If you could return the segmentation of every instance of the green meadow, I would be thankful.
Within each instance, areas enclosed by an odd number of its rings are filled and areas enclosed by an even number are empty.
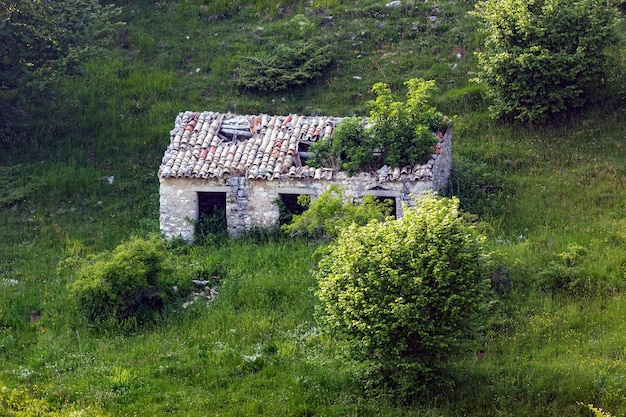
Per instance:
[[[614,416],[626,416],[626,125],[624,47],[613,47],[612,57],[622,64],[587,108],[568,113],[539,126],[491,120],[483,86],[471,83],[483,40],[470,1],[403,0],[399,8],[377,1],[166,1],[127,0],[119,3],[124,23],[110,52],[85,64],[83,73],[66,79],[51,98],[32,105],[20,139],[0,143],[0,416],[251,416],[593,416],[588,404]],[[404,81],[420,77],[438,82],[433,104],[453,119],[454,159],[449,194],[460,196],[464,209],[478,218],[499,266],[493,278],[493,311],[473,349],[450,360],[450,383],[408,405],[366,396],[352,376],[354,371],[342,347],[317,325],[315,288],[316,249],[324,243],[290,239],[271,229],[211,244],[169,243],[169,263],[181,281],[212,279],[217,296],[182,297],[155,325],[96,328],[84,320],[68,297],[68,285],[76,279],[78,262],[137,236],[145,237],[159,232],[158,168],[177,114],[184,110],[279,114],[366,115],[365,101],[375,98],[370,89],[375,82],[387,82],[395,94],[404,95]],[[331,61],[315,79],[282,91],[252,91],[237,84],[244,65],[271,57],[278,45],[317,48],[324,46]]]

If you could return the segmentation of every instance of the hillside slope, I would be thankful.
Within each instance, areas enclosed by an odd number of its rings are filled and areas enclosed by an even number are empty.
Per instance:
[[[346,5],[336,1],[252,2],[128,1],[122,3],[125,25],[116,48],[104,59],[87,63],[84,75],[67,80],[55,99],[30,109],[28,131],[21,143],[3,144],[0,162],[0,415],[35,406],[51,415],[83,410],[84,415],[433,415],[587,415],[578,402],[599,406],[615,415],[626,415],[623,312],[626,307],[626,114],[623,76],[589,108],[540,126],[512,125],[489,119],[482,87],[469,83],[481,41],[476,22],[467,13],[473,2],[403,1],[400,8],[369,0]],[[219,297],[208,305],[198,301],[165,317],[158,326],[101,332],[82,322],[68,303],[67,284],[74,279],[76,261],[114,247],[132,236],[158,232],[158,184],[156,173],[175,115],[185,110],[241,113],[363,115],[372,84],[383,80],[399,93],[405,80],[416,77],[436,80],[440,91],[435,102],[444,113],[454,117],[455,174],[450,191],[462,197],[466,208],[480,217],[503,266],[494,280],[494,316],[476,350],[453,360],[450,387],[407,407],[363,396],[339,347],[316,327],[310,268],[315,266],[314,243],[274,241],[266,236],[214,246],[172,246],[173,263],[190,278],[219,277]],[[279,91],[251,91],[238,85],[245,64],[284,59],[308,47],[332,58],[319,75],[303,85]]]

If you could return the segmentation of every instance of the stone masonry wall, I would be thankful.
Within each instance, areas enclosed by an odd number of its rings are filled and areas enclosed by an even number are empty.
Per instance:
[[[217,179],[160,178],[160,216],[161,232],[168,237],[181,237],[189,241],[193,238],[194,228],[190,219],[198,219],[198,192],[226,192],[226,214],[229,233],[236,235],[255,226],[269,227],[277,223],[279,216],[278,207],[273,203],[282,194],[308,194],[314,197],[325,191],[333,184],[343,188],[344,198],[348,200],[359,199],[368,194],[383,197],[393,197],[396,201],[396,213],[402,217],[402,204],[413,205],[415,199],[428,190],[441,190],[446,187],[451,167],[451,158],[452,137],[449,130],[440,141],[431,160],[423,166],[424,174],[420,181],[380,181],[379,178],[388,178],[387,174],[365,173],[350,177],[341,172],[336,173],[331,181],[309,178],[294,179],[285,176],[275,180],[253,180],[241,176]],[[383,166],[379,171],[389,169]]]

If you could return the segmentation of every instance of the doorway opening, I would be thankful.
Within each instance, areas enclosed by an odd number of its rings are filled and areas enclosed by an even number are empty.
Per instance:
[[[203,239],[210,235],[226,234],[227,230],[226,207],[226,192],[197,192],[198,214],[195,233],[197,238]]]

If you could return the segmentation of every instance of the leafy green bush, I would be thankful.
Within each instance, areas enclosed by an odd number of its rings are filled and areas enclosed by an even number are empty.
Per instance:
[[[366,127],[360,118],[344,119],[335,131],[330,145],[322,141],[311,147],[318,161],[324,158],[324,153],[329,153],[341,161],[341,167],[350,173],[367,169],[377,169],[384,165],[399,166],[425,162],[432,153],[431,147],[437,142],[432,131],[445,130],[446,124],[443,115],[428,103],[431,93],[435,87],[435,82],[422,79],[411,79],[404,83],[408,90],[406,102],[394,101],[390,88],[384,83],[376,83],[372,89],[378,98],[366,102],[370,116]]]
[[[322,75],[323,71],[331,64],[333,55],[331,44],[324,44],[318,40],[308,40],[306,41],[295,41],[288,44],[279,44],[267,50],[258,52],[254,57],[239,57],[236,62],[236,84],[241,88],[252,90],[274,92],[283,91],[293,87],[302,85]]]
[[[458,198],[449,199],[428,195],[421,199],[417,208],[406,208],[403,218],[383,223],[373,221],[364,226],[353,224],[343,229],[334,243],[330,244],[320,262],[316,274],[320,286],[317,294],[321,302],[321,319],[334,333],[348,341],[351,352],[362,367],[362,376],[373,391],[394,392],[406,398],[422,391],[427,385],[437,382],[446,361],[474,336],[485,308],[489,287],[488,275],[490,259],[483,249],[484,237],[460,215]]]
[[[292,223],[283,225],[281,229],[293,236],[306,236],[312,238],[333,238],[337,236],[342,228],[352,223],[363,226],[373,219],[381,221],[390,215],[391,206],[386,202],[380,202],[375,197],[368,195],[364,196],[363,201],[359,203],[355,202],[344,202],[342,190],[336,186],[331,186],[327,191],[319,195],[317,199],[311,201],[309,196],[305,195],[299,196],[298,201],[301,205],[309,207],[301,215],[292,215]]]
[[[567,251],[557,254],[560,261],[551,261],[549,265],[539,272],[537,279],[540,288],[545,291],[552,292],[565,292],[574,293],[589,290],[586,286],[585,276],[578,266],[586,253],[585,248],[576,244],[568,245]]]
[[[70,284],[70,296],[91,322],[100,323],[108,322],[118,324],[132,318],[140,323],[154,319],[164,308],[168,300],[168,294],[172,291],[168,284],[169,268],[166,262],[167,252],[164,241],[154,236],[148,239],[135,238],[118,246],[115,250],[94,256],[79,268],[76,280]]]
[[[596,0],[484,0],[478,4],[477,13],[483,20],[486,37],[484,51],[478,53],[479,69],[477,80],[488,85],[488,93],[493,100],[492,111],[498,117],[518,119],[524,121],[543,121],[550,115],[583,105],[587,98],[585,93],[602,82],[608,63],[605,53],[606,47],[618,43],[617,28],[619,13],[612,1]]]

